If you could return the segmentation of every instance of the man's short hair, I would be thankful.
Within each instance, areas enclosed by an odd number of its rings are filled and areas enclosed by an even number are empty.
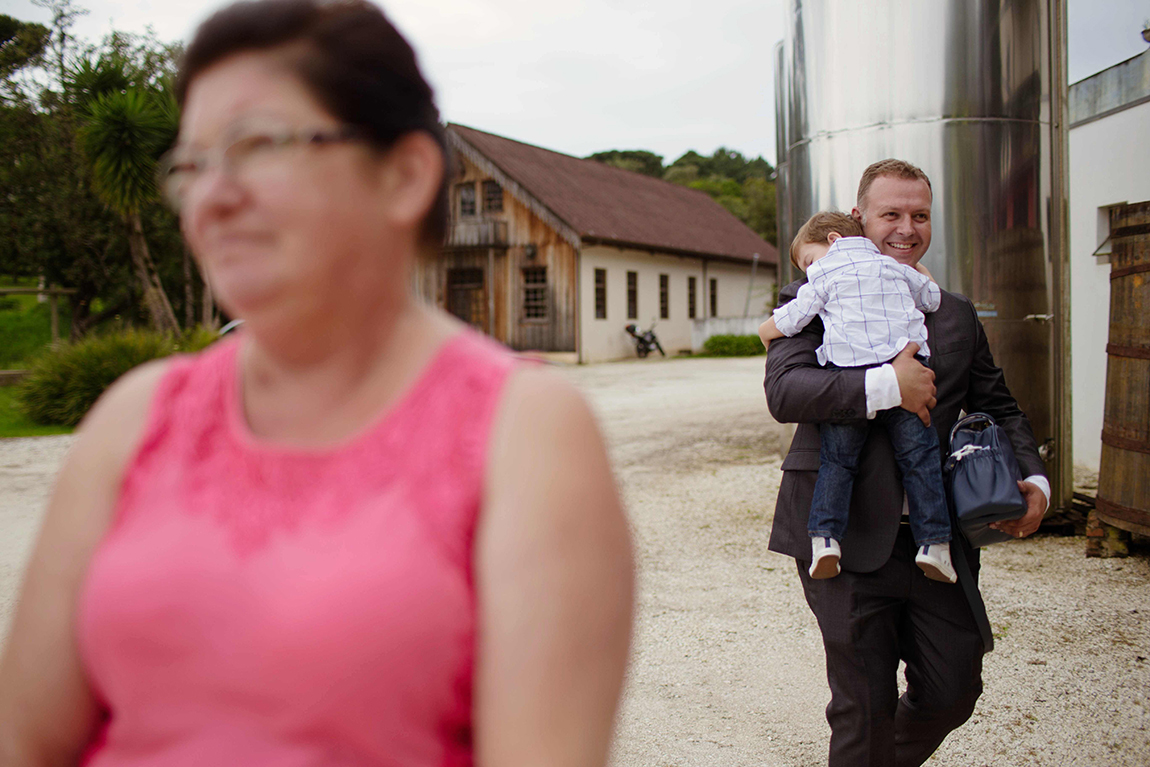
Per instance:
[[[796,234],[790,246],[790,258],[793,265],[801,270],[798,262],[797,251],[803,244],[814,243],[825,243],[832,232],[845,237],[856,236],[865,236],[861,224],[849,215],[838,211],[822,211],[815,214],[802,225]]]
[[[920,168],[906,161],[889,158],[871,164],[863,173],[859,183],[856,204],[861,212],[864,208],[865,197],[875,179],[885,176],[906,180],[920,180],[926,183],[929,191],[933,192],[929,178]]]

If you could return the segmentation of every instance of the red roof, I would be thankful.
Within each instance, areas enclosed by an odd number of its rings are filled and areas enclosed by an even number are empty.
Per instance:
[[[581,159],[456,124],[448,124],[448,129],[477,151],[586,240],[750,261],[757,252],[763,263],[778,264],[777,250],[705,193],[631,171],[622,170],[593,160]]]

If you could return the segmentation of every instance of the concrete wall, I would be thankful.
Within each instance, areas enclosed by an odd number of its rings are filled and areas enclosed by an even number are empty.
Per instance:
[[[761,263],[756,271],[754,284],[750,285],[751,267],[725,262],[708,261],[706,265],[708,308],[706,316],[711,317],[709,298],[709,284],[711,279],[717,279],[717,311],[714,316],[721,317],[743,317],[747,307],[748,287],[751,286],[751,298],[747,314],[752,317],[768,315],[773,309],[775,296],[774,287],[776,278],[774,266],[765,266]]]
[[[623,327],[632,322],[646,330],[656,320],[656,334],[668,355],[687,350],[698,350],[701,345],[694,332],[695,322],[688,315],[688,277],[696,278],[696,320],[710,317],[709,279],[716,279],[719,317],[742,317],[751,273],[750,265],[728,264],[700,259],[597,245],[585,247],[581,252],[579,271],[580,288],[579,299],[581,361],[587,363],[636,357],[634,343]],[[773,296],[774,266],[759,265],[751,305],[752,316],[761,316]],[[607,319],[595,319],[595,269],[605,269],[607,278]],[[638,288],[637,319],[627,318],[627,271],[637,272]],[[669,279],[669,318],[660,320],[660,274],[666,274]]]
[[[1092,254],[1109,234],[1108,209],[1112,205],[1150,200],[1150,51],[1071,86],[1070,92],[1069,173],[1070,241],[1072,316],[1071,320],[1073,419],[1073,447],[1075,464],[1097,471],[1099,467],[1107,359],[1105,350],[1109,327],[1110,259]]]

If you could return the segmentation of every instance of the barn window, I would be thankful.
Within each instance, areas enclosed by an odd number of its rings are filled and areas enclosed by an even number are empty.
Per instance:
[[[476,194],[475,183],[467,183],[460,184],[456,185],[457,206],[459,217],[476,216]]]
[[[498,182],[491,180],[483,181],[483,208],[484,212],[503,212],[503,190]]]
[[[717,279],[712,278],[710,281],[710,317],[717,317]]]
[[[607,292],[606,269],[595,269],[595,315],[596,319],[607,319]]]
[[[637,273],[633,271],[627,271],[627,319],[637,319],[638,315],[637,304]]]
[[[522,268],[524,286],[523,301],[523,315],[525,320],[546,320],[548,316],[547,283],[547,266],[533,266]]]
[[[690,276],[688,279],[688,318],[693,319],[697,318],[697,311],[696,298],[697,288],[696,277]]]
[[[669,319],[669,276],[665,274],[660,274],[660,319]]]

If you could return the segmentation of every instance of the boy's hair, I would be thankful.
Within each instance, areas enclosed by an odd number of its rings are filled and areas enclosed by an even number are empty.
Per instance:
[[[798,250],[800,246],[810,243],[825,243],[830,233],[834,232],[844,237],[857,236],[865,236],[861,224],[849,215],[838,211],[823,211],[815,214],[799,229],[790,246],[790,258],[793,265],[801,270],[798,261]]]
[[[856,205],[860,211],[865,211],[865,197],[874,181],[880,177],[887,176],[904,180],[919,180],[925,182],[929,190],[933,193],[929,177],[918,167],[908,162],[892,158],[888,158],[874,163],[867,167],[861,177],[856,198]]]

